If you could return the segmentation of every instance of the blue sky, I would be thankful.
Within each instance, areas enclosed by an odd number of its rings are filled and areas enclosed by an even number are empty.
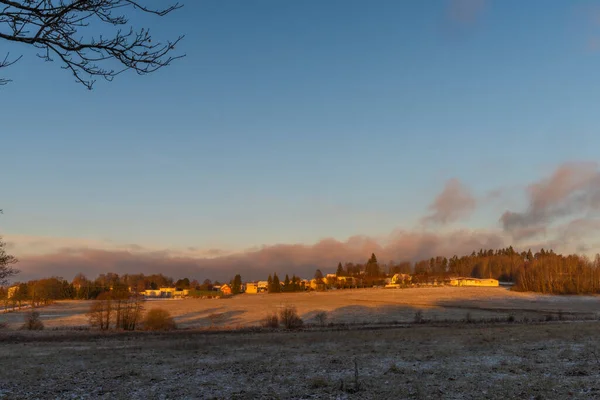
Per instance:
[[[3,234],[94,239],[162,246],[240,249],[274,243],[313,243],[328,236],[342,240],[355,234],[384,235],[397,228],[413,229],[448,179],[457,178],[478,198],[497,188],[521,188],[550,174],[560,163],[576,160],[597,160],[600,141],[598,116],[600,53],[593,45],[600,36],[600,10],[590,1],[470,1],[473,18],[452,17],[458,3],[449,1],[359,1],[355,0],[301,1],[193,1],[186,1],[183,9],[165,18],[132,18],[132,22],[150,26],[156,38],[187,35],[178,50],[188,56],[153,75],[141,77],[132,73],[119,76],[111,83],[98,81],[93,91],[87,91],[56,63],[44,63],[23,45],[10,47],[11,54],[24,54],[22,61],[1,73],[14,81],[0,90],[1,136],[1,224]],[[499,227],[498,217],[509,205],[493,203],[457,225],[467,228]],[[509,204],[526,205],[523,193]]]

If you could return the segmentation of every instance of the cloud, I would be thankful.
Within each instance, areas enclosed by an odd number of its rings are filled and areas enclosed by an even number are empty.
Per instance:
[[[294,274],[304,277],[311,277],[317,268],[333,272],[338,262],[365,262],[371,253],[375,253],[382,262],[390,260],[410,260],[414,261],[439,255],[465,254],[480,248],[495,248],[504,246],[504,239],[499,232],[459,230],[446,234],[406,231],[395,231],[384,242],[365,236],[354,236],[345,241],[339,241],[331,238],[322,240],[312,245],[292,244],[276,244],[258,249],[210,258],[175,255],[173,251],[135,252],[127,250],[84,248],[64,248],[50,254],[21,256],[19,280],[27,280],[47,276],[59,276],[71,280],[79,271],[90,277],[95,277],[101,273],[114,272],[121,274],[130,273],[162,273],[175,278],[185,277],[201,280],[206,278],[224,280],[229,279],[237,273],[241,273],[244,279],[264,279],[269,273]]]
[[[529,185],[527,189],[529,204],[528,208],[523,212],[505,211],[500,218],[504,230],[512,235],[515,240],[533,237],[548,230],[553,224],[563,218],[574,218],[582,214],[592,214],[600,210],[600,173],[597,167],[597,163],[567,163],[558,167],[550,177]]]
[[[514,245],[524,248],[538,249],[543,248],[563,252],[589,252],[598,247],[598,243],[589,243],[600,230],[600,173],[595,163],[568,163],[560,166],[548,177],[528,185],[525,190],[529,201],[524,210],[508,210],[499,218],[503,229],[455,229],[451,231],[433,232],[427,230],[428,225],[443,226],[469,216],[483,199],[476,200],[467,188],[456,179],[450,179],[429,207],[430,213],[421,219],[423,225],[414,230],[397,229],[388,235],[375,237],[360,235],[353,236],[343,241],[328,237],[313,244],[279,244],[258,246],[241,251],[193,246],[178,248],[163,248],[134,244],[118,244],[108,240],[57,238],[16,235],[5,235],[5,239],[11,246],[11,252],[20,259],[18,280],[26,280],[55,275],[71,280],[79,271],[92,278],[105,272],[128,273],[162,273],[177,279],[183,277],[201,280],[205,278],[227,280],[239,272],[246,280],[263,279],[270,273],[293,274],[309,278],[317,268],[332,273],[339,262],[365,262],[372,252],[383,262],[408,260],[415,261],[437,256],[465,255],[482,248],[493,249]],[[507,189],[490,193],[483,197],[505,202]],[[510,193],[523,191],[523,186],[511,188]]]
[[[67,253],[72,251],[77,252],[83,249],[100,249],[117,252],[122,251],[128,252],[134,254],[164,254],[175,257],[205,258],[209,258],[231,254],[231,250],[208,248],[210,249],[203,249],[199,247],[191,246],[179,248],[163,248],[148,246],[143,246],[135,243],[125,244],[114,243],[112,240],[101,240],[82,238],[48,237],[44,236],[18,235],[13,235],[9,234],[4,236],[5,241],[9,244],[13,253],[19,256],[26,255],[28,256],[50,254],[63,252]]]
[[[476,205],[476,201],[467,188],[456,179],[451,179],[446,184],[442,192],[436,197],[434,201],[428,208],[433,212],[422,219],[423,224],[433,223],[432,224],[444,225],[468,216],[475,210]]]
[[[447,12],[448,18],[453,22],[459,24],[472,24],[478,21],[481,17],[487,6],[488,0],[448,0]]]

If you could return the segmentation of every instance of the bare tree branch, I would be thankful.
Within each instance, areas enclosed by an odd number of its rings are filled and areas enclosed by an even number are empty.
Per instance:
[[[141,4],[140,0],[0,0],[0,40],[30,45],[40,50],[36,55],[46,61],[60,60],[63,69],[69,70],[77,81],[91,90],[98,76],[110,81],[125,70],[132,70],[141,75],[148,74],[168,65],[173,61],[186,55],[173,55],[173,51],[184,36],[180,36],[173,41],[153,42],[150,32],[146,27],[136,30],[132,27],[122,30],[129,22],[126,11],[131,10],[163,17],[182,7],[179,3],[160,9],[152,9]],[[0,67],[9,67],[21,58],[10,61],[7,55]],[[90,32],[98,30],[98,26],[108,33],[96,35]],[[8,83],[9,79],[0,79],[0,85]]]
[[[5,249],[6,244],[0,236],[0,285],[4,285],[7,284],[10,277],[18,273],[20,271],[10,266],[17,263],[18,261],[14,256],[7,254]],[[2,214],[2,210],[0,208],[0,214]]]

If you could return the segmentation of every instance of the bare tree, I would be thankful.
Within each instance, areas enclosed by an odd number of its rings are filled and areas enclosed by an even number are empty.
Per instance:
[[[0,285],[6,285],[10,277],[18,273],[19,271],[11,266],[12,265],[16,264],[18,260],[14,256],[7,254],[6,249],[6,244],[0,235]],[[2,214],[2,210],[0,210],[0,214]]]
[[[110,81],[125,70],[133,70],[141,75],[153,72],[184,56],[171,54],[183,36],[179,36],[175,41],[154,42],[149,30],[145,28],[136,29],[129,27],[124,30],[122,28],[129,24],[128,11],[135,11],[162,17],[182,7],[179,2],[162,9],[155,9],[142,5],[142,0],[0,0],[0,40],[29,45],[38,49],[37,56],[46,61],[57,60],[62,63],[62,68],[70,71],[74,76],[76,81],[91,90],[98,76]],[[0,58],[0,68],[7,67],[18,61],[21,57],[11,58],[8,53],[4,58]],[[9,79],[0,79],[0,85],[8,83]],[[95,35],[99,31],[103,33]]]
[[[111,322],[113,321],[113,313],[114,309],[112,301],[112,297],[109,292],[105,292],[100,295],[97,298],[92,304],[88,313],[89,322],[92,327],[98,328],[101,330],[106,330],[110,329]]]

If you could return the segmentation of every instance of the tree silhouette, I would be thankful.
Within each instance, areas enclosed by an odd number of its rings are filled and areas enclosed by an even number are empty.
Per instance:
[[[314,277],[317,281],[317,283],[322,283],[323,279],[323,274],[320,269],[317,269],[315,272]]]
[[[183,36],[171,41],[162,42],[154,41],[148,28],[122,30],[123,26],[129,25],[129,16],[135,12],[163,17],[183,6],[177,3],[163,8],[155,9],[142,5],[142,1],[128,0],[0,0],[0,41],[27,45],[38,50],[37,56],[45,61],[60,61],[62,68],[71,72],[77,82],[92,90],[96,77],[101,77],[109,81],[126,70],[132,70],[141,75],[152,73],[184,55],[171,55]],[[0,58],[0,68],[8,67],[20,60],[21,56],[14,58],[7,53],[4,58]],[[0,84],[7,84],[10,79],[0,79]],[[91,31],[100,32],[96,35]]]
[[[336,274],[337,277],[344,276],[344,270],[341,262],[340,261],[337,267]]]
[[[380,271],[378,262],[376,257],[374,253],[372,253],[372,254],[366,265],[365,270],[365,272],[366,276],[371,277],[377,277],[380,275]]]
[[[290,279],[288,274],[285,275],[283,291],[287,292],[291,292],[292,290],[290,283]]]
[[[236,274],[232,282],[232,292],[233,294],[237,294],[241,293],[242,280],[240,274]]]
[[[9,277],[16,275],[19,271],[11,266],[15,264],[19,261],[15,257],[11,255],[6,252],[6,244],[0,235],[0,285],[7,285]],[[2,214],[2,210],[0,210],[0,214]]]
[[[279,278],[277,274],[278,273],[274,273],[272,284],[272,293],[280,293],[281,291],[281,286]]]

